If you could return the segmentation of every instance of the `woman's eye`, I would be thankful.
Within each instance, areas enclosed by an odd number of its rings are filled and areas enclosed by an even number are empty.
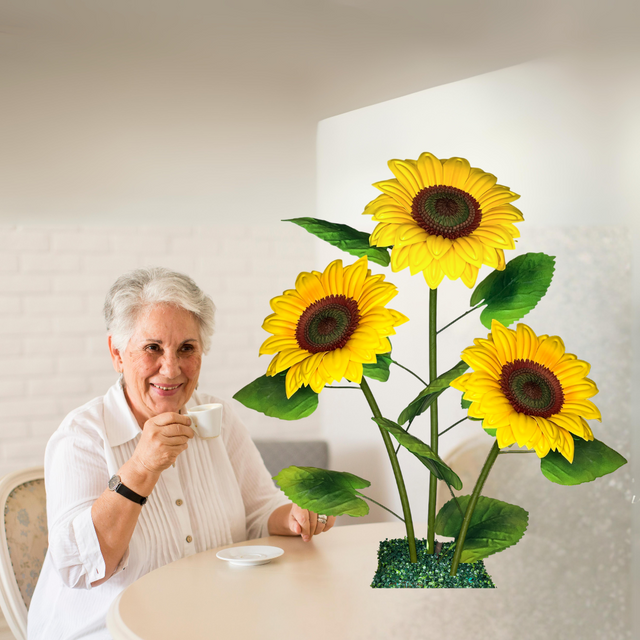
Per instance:
[[[147,351],[156,352],[160,350],[159,345],[155,344],[150,344],[146,346],[146,349]]]
[[[194,351],[194,346],[191,344],[185,344],[184,346],[183,344],[182,350],[186,352],[190,352]]]

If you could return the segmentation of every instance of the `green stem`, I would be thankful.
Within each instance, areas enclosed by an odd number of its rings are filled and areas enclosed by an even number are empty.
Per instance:
[[[425,387],[429,385],[420,377],[415,373],[406,367],[397,362],[398,361],[391,360],[392,363],[408,372],[421,382]]]
[[[498,444],[496,439],[492,447],[480,473],[467,507],[462,524],[460,532],[456,540],[456,548],[451,566],[450,575],[455,576],[460,562],[465,540],[470,523],[482,489],[490,471],[500,452]]]
[[[405,522],[403,518],[385,506],[378,502],[372,498],[361,493],[357,491],[355,491],[356,494],[361,497],[372,502],[388,512],[403,522]]]
[[[399,493],[401,501],[409,546],[410,560],[413,563],[417,562],[417,555],[415,537],[413,524],[410,507],[402,474],[389,433],[381,427],[379,427],[392,467]],[[375,418],[381,418],[383,417],[367,382],[363,376],[360,385]]]
[[[461,315],[449,323],[439,330],[438,329],[437,333],[440,333],[452,325],[459,320],[476,310],[481,306],[485,303],[484,302],[477,305],[471,309]]]
[[[355,386],[338,386],[332,385],[334,386],[329,385],[325,385],[324,388],[325,389],[359,389],[359,387]]]
[[[459,424],[464,421],[468,419],[468,417],[465,417],[460,420],[456,422],[450,426],[446,429],[439,433],[439,436],[441,436],[445,433]]]
[[[433,383],[437,377],[437,289],[429,289],[429,371],[430,383]],[[435,550],[435,527],[437,492],[437,479],[434,474],[430,474],[429,483],[428,523],[427,532],[427,552],[432,555]],[[438,404],[436,398],[430,408],[430,445],[432,450],[436,455],[438,452]]]
[[[520,451],[516,450],[512,451],[500,451],[500,454],[526,454],[535,453],[534,449],[526,451]]]

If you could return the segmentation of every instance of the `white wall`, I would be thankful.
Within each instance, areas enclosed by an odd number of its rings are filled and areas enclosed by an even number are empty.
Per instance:
[[[370,184],[393,176],[385,165],[390,158],[415,158],[425,150],[441,157],[462,156],[523,196],[516,204],[524,213],[525,222],[518,225],[522,235],[515,252],[508,252],[507,259],[528,251],[544,251],[557,257],[557,269],[550,291],[536,309],[523,319],[537,332],[561,335],[569,351],[592,363],[591,377],[599,384],[600,393],[594,400],[603,412],[603,423],[593,425],[595,435],[631,458],[631,423],[632,281],[632,230],[639,215],[636,193],[638,125],[637,72],[625,56],[544,59],[417,93],[322,121],[318,132],[318,217],[372,231],[371,219],[360,215],[366,203],[379,194]],[[638,492],[630,464],[606,480],[562,493],[540,476],[535,459],[525,456],[516,478],[497,467],[498,498],[522,504],[531,513],[529,532],[516,548],[487,560],[489,568],[529,595],[529,608],[551,613],[526,624],[526,637],[557,637],[622,638],[629,633],[630,566],[632,501]],[[400,507],[389,464],[365,402],[355,391],[322,393],[322,427],[332,447],[334,468],[359,474],[373,482],[369,494],[397,511]],[[412,322],[400,327],[393,341],[395,359],[427,376],[428,291],[422,277],[372,266],[375,273],[383,272],[402,292],[388,305],[408,315]],[[488,331],[471,315],[441,335],[439,342],[439,372],[456,363],[463,348]],[[394,419],[422,387],[401,370],[394,369],[388,384],[372,384],[384,414]],[[401,456],[416,522],[426,521],[427,472],[407,454]],[[439,327],[469,308],[469,291],[462,283],[445,280],[439,291]],[[485,438],[487,453],[492,441],[475,424],[466,422],[441,438],[440,451],[445,458],[468,438]],[[458,394],[453,390],[441,398],[440,430],[462,417]],[[608,597],[608,613],[599,618],[562,589],[579,592],[586,583],[593,603]],[[525,628],[505,613],[503,629],[505,638],[525,634]],[[318,270],[341,253],[318,241]],[[427,415],[414,425],[416,435],[428,441],[429,423]],[[496,606],[515,611],[515,596],[505,595]],[[392,519],[374,506],[368,520]],[[570,608],[573,614],[564,616],[556,612]],[[595,561],[599,554],[607,556],[604,564]],[[485,266],[479,280],[490,272]]]
[[[102,310],[105,294],[116,278],[126,271],[141,266],[165,266],[190,274],[213,299],[217,307],[216,329],[210,354],[203,361],[200,388],[229,400],[243,386],[264,373],[269,359],[258,358],[258,348],[267,335],[260,327],[265,316],[270,313],[269,299],[291,286],[292,275],[307,267],[309,253],[313,251],[309,235],[288,223],[265,225],[240,225],[197,227],[119,227],[41,226],[0,228],[0,415],[4,416],[0,434],[0,475],[27,466],[42,464],[44,448],[49,437],[68,412],[104,392],[116,380],[108,352]],[[255,438],[306,438],[317,434],[319,421],[317,415],[291,424],[267,417],[232,401]]]

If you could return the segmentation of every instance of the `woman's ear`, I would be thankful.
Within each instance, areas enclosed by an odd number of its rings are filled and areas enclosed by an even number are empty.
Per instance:
[[[111,334],[108,337],[108,344],[111,357],[114,368],[116,372],[121,373],[123,372],[123,363],[121,355],[119,350],[114,347]]]

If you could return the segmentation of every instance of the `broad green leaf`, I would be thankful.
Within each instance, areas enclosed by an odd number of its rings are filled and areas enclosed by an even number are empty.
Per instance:
[[[291,466],[277,473],[274,479],[289,499],[303,509],[308,509],[317,513],[335,516],[346,514],[353,516],[363,516],[368,514],[369,510],[368,504],[356,495],[356,490],[370,486],[370,482],[350,473],[334,471],[311,467],[303,467]]]
[[[551,450],[541,461],[541,470],[544,476],[554,483],[565,485],[576,485],[591,481],[615,471],[627,462],[625,458],[599,440],[587,441],[577,437],[574,441],[575,449],[573,462],[569,463],[560,453]]]
[[[485,306],[481,314],[480,319],[484,326],[490,329],[492,318],[500,321],[504,326],[508,326],[522,318],[534,308],[546,293],[551,282],[555,267],[555,258],[543,253],[528,253],[517,257],[507,263],[503,271],[493,270],[475,289],[469,302],[472,307],[484,301]]]
[[[366,255],[368,259],[382,266],[388,266],[390,262],[390,255],[387,248],[370,246],[368,233],[359,231],[347,225],[335,223],[309,217],[301,217],[292,219],[282,220],[292,222],[300,226],[312,234],[334,246],[356,257],[361,257]]]
[[[474,562],[501,551],[517,543],[525,533],[528,523],[528,513],[520,507],[491,498],[480,496],[471,520],[467,533],[460,561],[467,563]],[[436,517],[435,528],[437,534],[457,538],[461,529],[463,517],[455,504],[454,500],[450,500],[441,509]],[[465,513],[471,496],[458,496],[458,503]]]
[[[425,443],[416,437],[408,433],[393,421],[383,418],[372,418],[378,425],[393,435],[400,445],[404,447],[417,457],[437,478],[443,480],[457,490],[462,490],[462,482],[455,472]]]
[[[318,405],[318,395],[309,386],[301,388],[287,400],[285,386],[286,371],[272,377],[264,375],[258,378],[237,392],[233,397],[244,405],[271,417],[275,417],[285,420],[297,420],[311,415],[316,409]]]
[[[421,414],[429,408],[433,403],[445,390],[449,388],[450,382],[464,373],[470,367],[465,362],[461,361],[452,368],[438,377],[424,389],[417,396],[401,413],[398,419],[398,424],[403,424]]]
[[[376,363],[368,364],[363,364],[363,375],[370,378],[383,382],[388,380],[390,373],[390,365],[392,361],[389,353],[378,354]]]

